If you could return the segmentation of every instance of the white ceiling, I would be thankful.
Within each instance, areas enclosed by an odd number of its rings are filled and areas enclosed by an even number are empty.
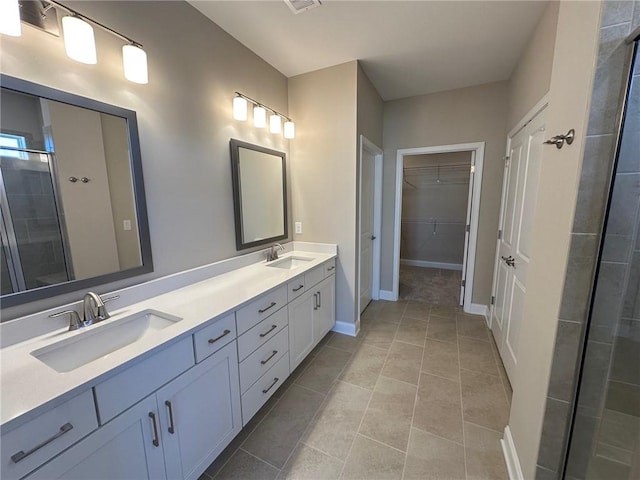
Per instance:
[[[187,0],[195,7],[230,34],[285,75],[289,77],[354,60],[360,60],[366,73],[385,101],[508,79],[548,2],[519,0],[503,1],[370,1],[324,0],[322,6],[295,16],[283,0],[244,1]]]

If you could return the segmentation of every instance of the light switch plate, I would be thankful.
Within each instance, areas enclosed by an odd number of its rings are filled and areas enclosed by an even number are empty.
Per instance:
[[[131,222],[131,220],[123,220],[123,229],[126,231],[130,231],[132,227]]]
[[[295,233],[298,234],[302,234],[303,231],[302,226],[302,222],[295,222]]]

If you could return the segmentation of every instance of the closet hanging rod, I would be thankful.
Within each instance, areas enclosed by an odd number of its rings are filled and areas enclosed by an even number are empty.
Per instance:
[[[449,169],[470,169],[472,165],[471,166],[471,162],[466,164],[459,164],[437,165],[428,165],[420,166],[422,165],[410,166],[405,166],[402,168],[406,171],[421,170],[426,170]]]

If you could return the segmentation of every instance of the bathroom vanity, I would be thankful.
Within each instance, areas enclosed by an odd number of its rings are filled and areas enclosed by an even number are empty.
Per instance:
[[[0,352],[2,363],[2,470],[2,479],[103,478],[198,478],[335,324],[336,245],[290,244],[280,259],[269,262],[260,259],[259,252],[223,262],[225,272],[185,285],[179,274],[118,292],[122,296],[111,312],[111,319],[72,332],[58,322],[53,329],[7,345]],[[16,322],[25,322],[23,328],[28,329],[28,317],[0,327],[16,329]],[[209,266],[201,268],[200,276],[216,269]],[[146,298],[128,305],[127,298]],[[161,286],[165,293],[149,293]],[[191,279],[197,278],[192,271],[184,273]]]

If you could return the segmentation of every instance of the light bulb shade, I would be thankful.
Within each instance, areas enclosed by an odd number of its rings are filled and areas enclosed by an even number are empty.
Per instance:
[[[145,51],[141,48],[132,44],[124,45],[122,49],[124,74],[125,78],[130,81],[135,83],[144,84],[148,84],[148,77],[147,56]]]
[[[289,139],[294,139],[295,137],[295,126],[294,122],[290,121],[286,121],[284,124],[284,138]]]
[[[72,59],[85,64],[97,64],[97,59],[95,41],[93,29],[90,24],[78,17],[70,16],[64,16],[62,21],[65,49],[68,56]]]
[[[264,128],[266,125],[266,109],[260,106],[255,106],[253,110],[254,122],[254,126],[258,128]]]
[[[282,128],[282,124],[280,115],[275,114],[271,114],[269,119],[269,123],[270,127],[269,128],[271,133],[275,134],[279,134],[280,133]]]
[[[233,115],[234,119],[241,121],[246,121],[248,117],[248,103],[246,99],[237,95],[233,100]]]
[[[21,36],[21,25],[20,12],[18,0],[0,0],[0,33],[11,36],[17,37]]]

